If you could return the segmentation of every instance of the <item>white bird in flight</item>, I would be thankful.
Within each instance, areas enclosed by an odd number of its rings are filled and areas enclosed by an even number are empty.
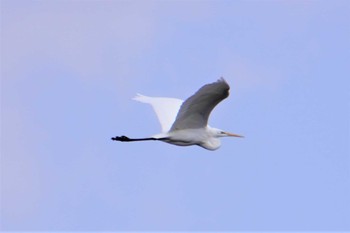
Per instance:
[[[215,150],[219,148],[221,144],[219,137],[244,137],[240,135],[226,132],[220,129],[210,127],[208,124],[208,119],[211,112],[218,103],[229,96],[229,85],[222,77],[218,81],[205,85],[185,101],[176,98],[154,97],[150,97],[138,94],[134,99],[140,102],[151,104],[161,124],[162,131],[163,132],[147,138],[136,138],[132,139],[125,136],[115,137],[111,139],[114,140],[124,142],[155,140],[161,141],[180,146],[184,146],[197,145],[209,150]]]

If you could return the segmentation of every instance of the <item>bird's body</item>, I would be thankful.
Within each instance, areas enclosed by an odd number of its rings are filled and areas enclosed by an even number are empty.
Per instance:
[[[155,135],[153,137],[168,143],[180,146],[186,146],[197,145],[209,150],[214,150],[220,147],[221,143],[219,139],[215,138],[213,132],[214,129],[210,127],[205,127],[207,128],[187,129],[186,129],[171,131],[167,133],[163,133]]]
[[[134,141],[157,140],[180,146],[184,146],[197,145],[209,150],[215,150],[219,148],[221,144],[220,140],[217,138],[227,136],[242,137],[240,135],[229,133],[219,129],[213,128],[207,125],[208,119],[211,112],[215,106],[229,95],[229,86],[223,78],[221,78],[216,82],[206,85],[201,88],[193,95],[185,101],[173,98],[155,97],[149,97],[138,94],[134,99],[140,102],[151,104],[160,122],[162,129],[162,133],[153,136],[149,138],[131,139],[125,136],[112,138],[112,140],[123,141]]]

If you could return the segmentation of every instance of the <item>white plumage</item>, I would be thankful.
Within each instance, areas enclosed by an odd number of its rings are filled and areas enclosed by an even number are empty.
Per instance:
[[[178,99],[174,98],[156,97],[152,97],[146,96],[139,94],[137,94],[133,99],[140,102],[150,104],[154,110],[157,116],[160,123],[161,124],[162,132],[168,132],[170,129],[176,118],[176,116],[183,102],[183,100]]]
[[[230,88],[226,81],[222,78],[216,82],[205,85],[185,101],[175,98],[155,97],[151,97],[138,94],[134,99],[140,102],[150,104],[153,108],[161,125],[162,131],[161,133],[148,138],[131,139],[125,136],[111,138],[114,140],[126,142],[134,141],[157,140],[180,146],[184,146],[197,145],[209,150],[215,150],[219,148],[221,144],[219,137],[225,137],[229,136],[234,137],[242,137],[240,135],[229,133],[219,129],[213,128],[208,125],[208,119],[211,112],[216,105],[224,99],[228,97]]]

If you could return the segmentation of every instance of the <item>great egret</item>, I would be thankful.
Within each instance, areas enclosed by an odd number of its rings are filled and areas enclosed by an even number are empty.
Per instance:
[[[161,125],[162,133],[146,138],[136,138],[132,139],[125,136],[115,137],[111,139],[114,140],[124,142],[155,140],[161,141],[180,146],[184,146],[197,145],[209,150],[215,150],[219,148],[221,144],[220,140],[217,138],[230,136],[233,137],[244,137],[240,135],[226,132],[220,129],[214,128],[207,125],[209,116],[215,106],[229,95],[229,84],[221,77],[218,81],[205,85],[201,88],[193,95],[183,102],[182,100],[173,98],[155,97],[149,97],[138,94],[134,99],[140,102],[147,103],[151,105],[156,113]]]

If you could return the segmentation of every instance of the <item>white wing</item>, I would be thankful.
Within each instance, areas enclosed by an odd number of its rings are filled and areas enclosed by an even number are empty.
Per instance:
[[[188,129],[201,128],[207,126],[209,116],[214,107],[220,102],[224,99],[228,97],[230,87],[222,77],[216,82],[209,84],[205,85],[201,88],[193,95],[184,102],[181,107],[174,123],[172,126],[170,131],[173,131],[183,129]]]
[[[150,97],[138,94],[133,98],[133,99],[140,102],[150,104],[153,108],[156,114],[161,125],[162,131],[163,132],[168,132],[170,129],[175,120],[177,114],[183,102],[183,100],[178,99],[174,98],[156,97]]]

